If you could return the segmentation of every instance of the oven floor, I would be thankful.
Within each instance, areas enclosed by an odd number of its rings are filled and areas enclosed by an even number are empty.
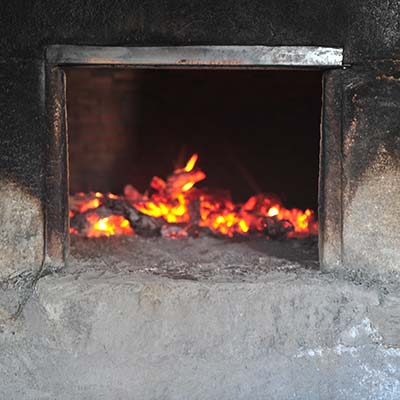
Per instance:
[[[316,237],[301,239],[289,239],[282,241],[268,241],[264,239],[252,239],[240,240],[206,237],[194,239],[181,239],[177,240],[161,238],[117,237],[93,239],[81,238],[73,236],[71,240],[71,254],[69,260],[69,272],[75,271],[80,272],[89,268],[114,272],[133,272],[151,274],[176,279],[231,281],[253,281],[272,271],[291,271],[301,268],[314,270],[319,268],[318,259],[318,246]]]

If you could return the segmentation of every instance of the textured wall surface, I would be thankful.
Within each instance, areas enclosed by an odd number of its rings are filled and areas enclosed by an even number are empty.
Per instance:
[[[383,272],[398,273],[400,269],[400,231],[399,227],[400,215],[400,120],[398,116],[400,105],[400,72],[397,64],[375,64],[369,68],[356,67],[343,71],[335,71],[326,78],[326,99],[324,117],[325,124],[322,154],[321,198],[323,233],[321,240],[323,265],[329,269],[340,265],[375,273]]]
[[[44,195],[45,141],[46,136],[43,70],[43,62],[26,62],[12,60],[8,62],[0,62],[0,227],[0,280],[18,271],[33,270],[38,269],[43,258],[44,234],[43,201]]]
[[[112,2],[104,0],[73,0],[68,2],[40,0],[28,5],[18,1],[5,3],[2,7],[2,23],[0,27],[0,56],[41,57],[44,46],[51,44],[74,44],[122,46],[149,45],[232,44],[263,45],[315,45],[345,48],[347,63],[360,62],[372,58],[392,58],[398,53],[400,36],[399,21],[400,3],[396,0],[333,0],[279,0],[261,1],[231,0],[220,2],[209,0],[199,2],[174,0],[164,1],[152,0],[144,2],[136,0],[120,0]]]
[[[174,280],[152,276],[91,271],[80,275],[48,276],[38,282],[36,293],[16,323],[3,323],[0,338],[0,397],[6,399],[79,399],[83,400],[152,399],[280,399],[327,400],[337,399],[394,400],[400,397],[400,340],[398,334],[400,307],[397,287],[387,287],[385,292],[373,285],[369,287],[318,273],[273,273],[259,276],[257,281],[245,283],[228,281],[213,283],[202,281]]]

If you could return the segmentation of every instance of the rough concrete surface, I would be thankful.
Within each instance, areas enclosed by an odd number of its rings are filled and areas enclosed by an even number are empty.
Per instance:
[[[308,399],[400,399],[400,303],[398,288],[344,280],[321,272],[296,268],[291,271],[255,271],[251,280],[243,281],[226,276],[217,281],[207,278],[196,280],[157,276],[150,271],[130,271],[126,269],[83,268],[81,264],[59,274],[48,275],[39,280],[35,292],[16,321],[3,317],[0,336],[0,398],[33,400],[44,399],[107,399]]]
[[[209,44],[230,45],[236,44],[280,46],[285,45],[304,45],[344,47],[346,61],[359,63],[369,59],[388,58],[398,55],[400,32],[398,26],[399,2],[395,0],[274,0],[264,1],[228,0],[223,2],[207,1],[203,2],[171,0],[163,2],[158,1],[118,0],[112,2],[101,0],[72,0],[68,2],[44,0],[38,0],[34,3],[22,5],[18,2],[3,2],[0,29],[0,57],[24,57],[41,56],[44,47],[51,44],[63,44],[117,46],[140,46]]]
[[[89,269],[106,272],[132,272],[149,274],[176,279],[188,279],[197,281],[229,281],[233,282],[252,281],[263,279],[269,271],[292,271],[300,268],[313,269],[318,269],[317,237],[311,237],[302,239],[270,240],[263,238],[237,239],[221,238],[206,236],[199,238],[189,238],[174,240],[162,238],[145,238],[137,236],[114,237],[91,239],[71,236],[71,254],[68,265],[67,273],[78,274]]]
[[[13,182],[0,178],[0,223],[1,227],[0,246],[0,281],[14,276],[27,271],[38,271],[43,259],[43,248],[44,244],[43,229],[44,231],[42,206],[40,200],[21,189],[18,185]]]
[[[325,91],[321,156],[320,197],[320,218],[321,268],[328,270],[344,270],[363,271],[371,275],[400,275],[400,232],[399,228],[400,212],[399,204],[400,194],[400,121],[397,114],[400,104],[400,75],[397,63],[376,63],[367,68],[363,67],[353,67],[346,70],[331,72],[325,76]]]
[[[8,62],[0,62],[0,227],[0,280],[27,270],[38,270],[43,259],[44,235],[44,217],[43,209],[45,156],[44,152],[46,133],[44,113],[43,62],[17,62],[13,59]]]
[[[371,271],[376,270],[378,265],[381,273],[390,272],[400,272],[400,231],[399,227],[400,215],[399,203],[400,199],[400,121],[397,115],[400,104],[400,75],[397,64],[377,65],[374,70],[355,69],[350,73],[345,75],[345,109],[343,113],[344,126],[342,160],[343,178],[343,264]]]

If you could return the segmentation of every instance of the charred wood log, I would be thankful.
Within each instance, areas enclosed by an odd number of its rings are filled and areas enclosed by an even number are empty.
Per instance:
[[[151,217],[142,213],[136,209],[127,201],[119,199],[113,199],[107,198],[102,200],[103,202],[99,207],[85,211],[85,212],[78,214],[71,218],[70,223],[71,227],[79,233],[85,233],[91,225],[90,218],[87,218],[92,214],[96,214],[100,219],[108,217],[112,215],[120,215],[127,219],[135,233],[141,236],[148,237],[159,236],[162,226],[165,222],[160,218]]]
[[[96,214],[100,219],[108,217],[112,215],[112,211],[107,207],[103,205],[101,205],[94,209],[90,209],[82,213],[77,214],[70,219],[70,225],[76,232],[80,233],[85,233],[92,223],[89,221],[88,216],[92,214]]]
[[[135,208],[132,204],[127,201],[119,199],[106,199],[103,205],[110,209],[112,213],[117,215],[121,215],[128,220],[131,226],[135,233],[141,236],[146,237],[152,237],[160,235],[161,227],[166,222],[161,218],[157,218],[150,216],[144,214]]]
[[[262,223],[263,228],[261,232],[271,239],[282,239],[286,238],[288,234],[294,230],[294,226],[290,221],[286,220],[280,220],[275,217],[264,217]]]
[[[200,170],[194,170],[189,172],[182,171],[175,173],[167,178],[166,185],[163,190],[165,194],[169,196],[173,196],[177,193],[186,192],[192,188],[197,182],[204,180],[206,176],[204,172]]]
[[[188,206],[187,206],[190,219],[191,223],[191,225],[196,225],[200,222],[201,218],[200,207],[200,198],[198,197],[193,196],[188,198]]]

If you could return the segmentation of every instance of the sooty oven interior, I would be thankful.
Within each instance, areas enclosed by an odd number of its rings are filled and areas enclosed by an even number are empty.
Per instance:
[[[256,268],[260,263],[269,268],[287,266],[295,261],[314,268],[318,266],[317,236],[318,232],[318,188],[322,79],[321,70],[292,70],[168,68],[142,68],[69,67],[65,69],[69,172],[69,206],[71,246],[71,261],[108,259],[113,262],[137,268],[168,264],[194,268],[208,262],[231,268],[234,263]]]

